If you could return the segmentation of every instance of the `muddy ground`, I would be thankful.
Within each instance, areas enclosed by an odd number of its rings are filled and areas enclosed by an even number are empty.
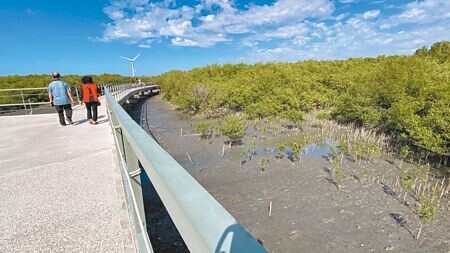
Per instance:
[[[249,127],[241,143],[226,149],[222,158],[223,147],[227,140],[222,136],[215,136],[209,139],[201,139],[195,132],[196,120],[181,119],[179,113],[170,105],[162,101],[159,95],[146,100],[141,100],[128,109],[135,119],[146,130],[152,133],[165,149],[242,224],[272,252],[450,252],[450,221],[447,201],[440,209],[436,217],[424,226],[419,240],[414,238],[419,226],[419,220],[414,211],[414,194],[407,194],[406,203],[402,203],[399,188],[395,183],[399,170],[395,160],[387,158],[379,159],[368,164],[369,173],[362,176],[359,164],[349,158],[344,158],[342,166],[346,176],[339,190],[331,176],[329,148],[319,144],[308,144],[302,151],[301,159],[293,163],[288,159],[276,159],[272,151],[279,139],[295,138],[302,131],[290,129],[282,136],[271,137],[261,132],[261,126]],[[256,152],[250,159],[242,159],[243,152],[256,143]],[[167,253],[186,250],[166,249]],[[272,203],[271,214],[269,217],[269,207]],[[176,242],[172,245],[179,246],[180,242]]]

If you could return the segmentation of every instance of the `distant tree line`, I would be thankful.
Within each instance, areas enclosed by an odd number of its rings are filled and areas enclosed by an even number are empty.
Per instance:
[[[309,60],[295,63],[272,62],[272,63],[212,65],[187,71],[170,71],[154,78],[157,83],[161,85],[165,99],[177,105],[181,110],[191,114],[200,114],[206,117],[222,116],[226,113],[241,113],[250,118],[283,118],[293,120],[301,119],[304,113],[318,110],[328,112],[331,118],[342,123],[351,123],[395,135],[398,143],[409,146],[417,152],[425,152],[429,156],[449,158],[450,151],[450,41],[437,42],[429,48],[425,47],[418,49],[412,56],[381,56],[374,58],[351,58],[346,60],[324,61]]]
[[[46,75],[30,75],[22,76],[18,75],[4,76],[0,76],[0,89],[21,88],[47,87],[49,83],[53,80],[50,74]],[[101,84],[103,83],[120,82],[127,80],[131,81],[131,77],[124,77],[120,75],[114,74],[103,74],[99,75],[91,75],[96,83]],[[71,86],[81,86],[81,79],[82,75],[66,75],[61,77],[65,81]]]

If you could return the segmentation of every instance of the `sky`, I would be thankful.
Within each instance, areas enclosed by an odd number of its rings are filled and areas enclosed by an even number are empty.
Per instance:
[[[0,0],[0,75],[48,74],[56,70],[63,74],[90,74],[113,73],[131,76],[131,64],[119,56],[132,58],[141,53],[135,64],[137,75],[156,75],[175,69],[186,70],[211,64],[248,63],[275,61],[292,62],[310,59],[344,59],[352,57],[372,57],[380,55],[411,54],[418,48],[431,45],[437,41],[450,40],[450,0],[391,0],[192,0]]]

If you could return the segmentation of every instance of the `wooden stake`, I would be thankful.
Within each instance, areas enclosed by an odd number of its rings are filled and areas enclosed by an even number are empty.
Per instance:
[[[272,201],[270,201],[269,204],[268,212],[268,216],[271,217],[272,213]]]
[[[422,228],[422,224],[420,221],[420,225],[416,238],[418,240],[420,236]]]
[[[193,161],[191,157],[187,151],[186,154],[192,164],[193,164]]]

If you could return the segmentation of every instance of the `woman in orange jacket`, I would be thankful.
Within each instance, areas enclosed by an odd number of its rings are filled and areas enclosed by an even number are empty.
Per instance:
[[[97,85],[93,83],[93,78],[89,76],[85,76],[81,79],[82,83],[81,90],[81,94],[82,100],[81,98],[80,104],[81,104],[85,103],[87,112],[87,120],[88,118],[90,124],[92,124],[96,125],[97,123],[97,114],[98,116],[97,105],[98,107],[100,102],[99,102],[97,89]]]

